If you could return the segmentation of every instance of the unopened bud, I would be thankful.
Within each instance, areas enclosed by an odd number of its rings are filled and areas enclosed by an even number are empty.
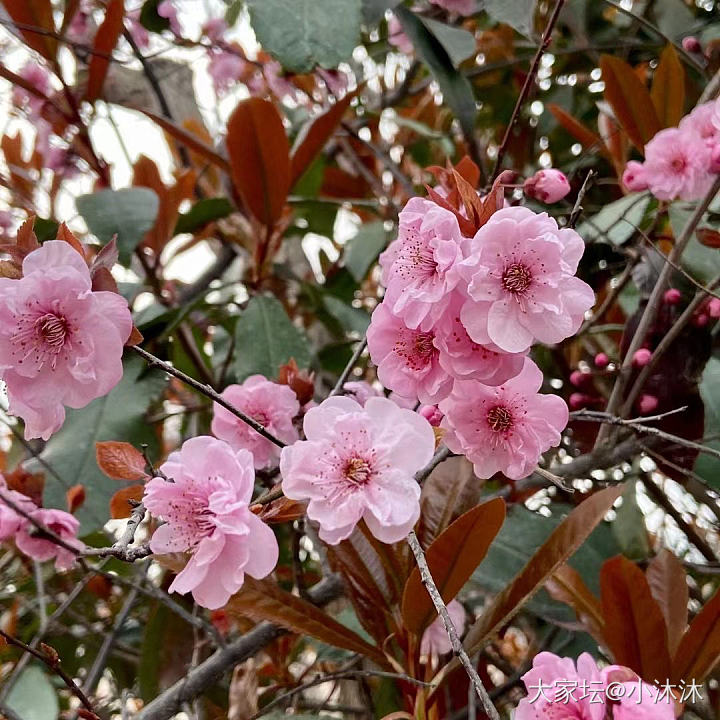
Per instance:
[[[557,202],[563,198],[569,193],[571,188],[566,176],[560,171],[553,168],[539,171],[525,181],[523,187],[525,194],[544,203],[553,203]]]
[[[650,362],[652,355],[651,351],[646,348],[642,348],[634,353],[632,360],[632,364],[637,368],[644,367]]]

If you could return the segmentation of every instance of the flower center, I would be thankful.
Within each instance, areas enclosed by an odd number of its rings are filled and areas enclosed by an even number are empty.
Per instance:
[[[686,166],[686,160],[682,157],[677,157],[672,160],[671,164],[672,170],[678,173],[683,172]]]
[[[434,333],[422,332],[416,335],[415,342],[415,349],[418,355],[424,358],[428,358],[434,351]]]
[[[35,320],[35,329],[38,337],[43,340],[46,346],[51,352],[58,353],[62,348],[65,342],[68,332],[68,326],[65,318],[51,313],[47,313]]]
[[[487,416],[487,423],[494,432],[505,432],[513,426],[513,418],[511,412],[504,406],[495,406],[488,411]]]
[[[367,461],[359,457],[353,457],[346,462],[343,473],[349,482],[357,486],[363,486],[367,484],[371,477],[372,471],[370,466]]]
[[[502,277],[502,285],[505,290],[514,294],[521,294],[525,292],[531,284],[533,279],[532,273],[528,267],[521,263],[513,263],[504,270]]]

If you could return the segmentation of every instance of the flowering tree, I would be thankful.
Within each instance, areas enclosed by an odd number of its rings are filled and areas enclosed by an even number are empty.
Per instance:
[[[176,0],[1,0],[6,127],[2,139],[0,237],[0,533],[3,586],[0,625],[0,716],[10,719],[327,717],[630,720],[716,717],[720,626],[719,391],[715,342],[720,314],[720,27],[712,2],[393,0],[236,0],[198,4]]]

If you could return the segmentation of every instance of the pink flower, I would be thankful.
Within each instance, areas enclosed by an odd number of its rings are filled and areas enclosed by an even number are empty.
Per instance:
[[[160,469],[172,482],[159,477],[151,479],[145,487],[144,504],[154,516],[163,518],[166,522],[157,529],[150,540],[150,548],[155,553],[191,552],[191,556],[186,566],[174,579],[169,590],[181,593],[191,592],[196,602],[203,607],[213,609],[221,608],[243,584],[245,573],[257,579],[265,577],[274,569],[278,559],[278,545],[273,531],[248,509],[254,486],[253,458],[247,450],[234,451],[226,442],[207,436],[199,436],[186,441],[178,452],[172,452]]]
[[[11,412],[25,420],[25,435],[27,439],[41,437],[46,440],[61,427],[65,417],[65,407],[82,408],[94,399],[108,393],[121,379],[123,346],[132,329],[132,320],[126,301],[114,292],[92,290],[89,270],[82,256],[64,241],[47,241],[23,260],[23,279],[0,278],[0,375],[6,384]]]
[[[430,326],[413,329],[407,328],[399,318],[393,314],[383,301],[373,312],[367,335],[368,347],[371,359],[376,366],[379,380],[387,388],[406,398],[417,398],[423,403],[434,404],[449,394],[452,387],[453,379],[440,365],[440,354],[435,341],[435,331]]]
[[[622,182],[625,187],[632,192],[639,192],[648,189],[648,179],[644,164],[636,161],[629,161],[623,173]]]
[[[411,54],[414,49],[411,41],[405,33],[399,20],[393,15],[388,22],[388,42],[395,47],[401,52],[407,54]]]
[[[452,650],[452,645],[440,616],[438,616],[426,629],[422,637],[420,651],[422,655],[444,655]],[[447,605],[448,613],[460,638],[463,634],[466,624],[466,614],[463,606],[458,600],[451,600]]]
[[[584,653],[577,659],[577,667],[571,658],[562,658],[548,652],[540,652],[533,660],[533,668],[521,677],[528,691],[528,696],[520,701],[515,713],[515,720],[543,720],[555,716],[564,720],[606,720],[606,710],[603,679],[595,661],[589,653]],[[568,684],[577,689],[571,693],[567,692]],[[589,691],[583,694],[578,689],[585,686]]]
[[[476,475],[484,480],[499,472],[514,480],[528,476],[535,468],[541,456],[546,450],[559,444],[562,431],[568,423],[568,409],[564,401],[556,395],[538,394],[544,378],[537,366],[528,357],[520,374],[499,387],[489,387],[475,381],[456,381],[452,395],[438,405],[445,416],[441,426],[447,430],[443,440],[452,452],[466,455],[473,464]]]
[[[214,43],[220,43],[223,41],[225,32],[229,29],[224,19],[220,17],[216,17],[208,20],[203,26],[203,31],[210,41]]]
[[[306,414],[303,427],[307,439],[282,449],[280,464],[283,491],[288,498],[308,501],[307,516],[320,525],[319,535],[326,543],[337,544],[349,536],[358,522],[364,519],[371,533],[384,543],[397,542],[404,538],[419,518],[420,488],[413,475],[430,462],[434,451],[434,433],[426,420],[415,412],[400,408],[387,398],[369,398],[364,408],[350,398],[337,396],[327,399]]]
[[[254,375],[247,378],[242,385],[229,385],[222,394],[223,398],[265,427],[270,432],[284,442],[291,443],[298,439],[298,433],[293,424],[293,419],[299,412],[300,408],[295,393],[290,387],[269,381],[261,375]],[[215,402],[211,427],[214,435],[230,444],[234,450],[247,449],[252,453],[255,468],[259,469],[267,467],[274,463],[280,455],[280,449],[226,409]]]
[[[6,503],[0,497],[0,542],[14,538],[17,533],[28,521],[25,517],[17,513]],[[0,473],[0,494],[3,498],[7,498],[14,504],[29,514],[34,512],[37,508],[35,504],[31,499],[19,492],[9,489],[4,478]]]
[[[715,126],[714,122],[715,106],[715,102],[708,102],[694,108],[690,113],[681,119],[678,127],[681,131],[696,135],[705,142],[707,147],[712,148],[716,146],[720,140],[720,129]]]
[[[149,47],[150,43],[150,37],[146,28],[139,21],[141,7],[126,13],[126,19],[128,22],[128,29],[133,39],[139,48],[142,49]]]
[[[584,250],[584,242],[573,229],[559,229],[555,220],[545,213],[537,214],[525,207],[509,207],[497,211],[472,239],[468,258],[460,264],[459,271],[468,281],[468,299],[461,311],[461,320],[473,342],[485,345],[492,343],[507,352],[525,352],[533,342],[556,343],[574,334],[581,325],[584,314],[594,303],[594,293],[587,284],[574,275]]]
[[[557,202],[566,196],[570,191],[570,185],[565,174],[556,169],[551,168],[538,171],[532,177],[525,180],[523,187],[525,194],[544,203],[553,203]]]
[[[54,558],[56,570],[64,570],[70,568],[75,562],[76,554],[50,540],[37,536],[37,529],[32,523],[25,521],[18,530],[15,540],[17,548],[26,555],[40,562],[46,561]],[[30,514],[38,523],[52,531],[68,544],[80,550],[84,547],[83,543],[77,539],[77,533],[79,529],[79,523],[75,517],[64,511],[55,509],[37,508]]]
[[[177,36],[182,36],[182,27],[178,19],[177,10],[174,5],[172,0],[162,0],[157,6],[157,13],[159,16],[168,20],[170,25],[170,29],[173,34]]]
[[[525,353],[506,353],[491,344],[483,345],[472,341],[461,321],[462,298],[458,297],[454,298],[446,313],[437,323],[435,343],[440,352],[439,361],[442,368],[456,379],[473,379],[488,385],[499,385],[520,373],[523,367]]]
[[[434,4],[445,9],[450,12],[454,12],[465,16],[470,15],[477,11],[477,6],[475,0],[429,0]]]
[[[347,89],[349,80],[347,75],[343,72],[338,70],[326,70],[318,67],[315,72],[323,81],[330,93],[335,96],[338,97]]]
[[[680,199],[685,200],[696,200],[703,196],[712,184],[713,177],[708,171],[709,154],[705,141],[695,132],[684,131],[677,128],[666,128],[657,133],[646,145],[644,170],[650,191],[659,199],[666,200]]]
[[[674,720],[675,716],[674,699],[667,697],[661,697],[658,687],[642,681],[636,673],[629,668],[622,666],[612,665],[602,669],[601,673],[603,684],[607,689],[606,693],[617,700],[612,705],[612,720]],[[659,677],[658,681],[663,682]]]
[[[278,61],[274,60],[266,61],[263,67],[262,74],[267,85],[271,92],[279,99],[287,97],[295,99],[297,96],[296,87],[285,77],[282,66]]]
[[[720,299],[716,298],[711,298],[708,304],[708,312],[711,318],[720,318]]]
[[[363,407],[370,397],[379,397],[383,395],[369,383],[365,381],[351,381],[345,383],[344,386],[343,391],[345,395],[353,399]]]
[[[50,74],[44,67],[34,62],[30,61],[23,66],[19,72],[19,75],[43,95],[47,97],[51,91]],[[43,105],[45,101],[40,97],[19,86],[14,86],[12,95],[13,103],[19,107],[26,107],[31,118],[38,118]]]
[[[221,95],[225,92],[234,84],[238,82],[243,72],[246,65],[246,61],[238,55],[231,52],[223,51],[213,52],[209,53],[208,71],[212,79],[214,88],[217,94]]]
[[[463,258],[461,244],[463,240],[457,220],[453,213],[424,198],[414,197],[406,205],[399,217],[399,237],[380,255],[379,262],[382,269],[382,281],[387,289],[384,301],[393,313],[402,319],[409,328],[417,328],[427,317],[436,320],[446,307],[450,299],[450,294],[460,278],[453,270]]]

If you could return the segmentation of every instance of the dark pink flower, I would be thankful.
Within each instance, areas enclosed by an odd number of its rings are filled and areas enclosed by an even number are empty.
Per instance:
[[[39,535],[36,526],[26,520],[20,527],[15,538],[16,545],[19,550],[30,557],[40,562],[55,559],[55,567],[59,570],[64,570],[70,568],[76,560],[76,554],[52,541]],[[52,531],[69,545],[80,550],[84,548],[84,544],[76,538],[80,525],[75,517],[65,511],[46,508],[36,508],[31,514],[35,521]]]
[[[174,579],[168,591],[182,593],[191,592],[196,602],[204,608],[215,609],[224,606],[243,584],[245,573],[259,580],[271,573],[278,561],[278,545],[273,531],[256,515],[249,510],[254,484],[253,458],[246,449],[235,451],[226,443],[213,437],[201,436],[187,440],[180,450],[172,453],[159,469],[172,483],[158,476],[147,483],[143,501],[150,513],[167,521],[157,529],[150,540],[151,551],[159,554],[190,552],[191,556],[186,566]]]
[[[629,190],[633,192],[639,192],[648,189],[648,180],[644,164],[636,161],[629,161],[623,173],[622,180],[623,185]]]
[[[240,80],[245,67],[247,63],[244,59],[235,53],[221,50],[209,52],[209,58],[208,71],[212,79],[215,92],[219,95],[223,94]]]
[[[570,191],[571,187],[564,173],[554,168],[540,170],[525,181],[523,187],[525,194],[544,203],[554,203],[564,198]]]
[[[388,40],[390,44],[394,46],[403,53],[407,54],[411,54],[414,49],[411,41],[405,33],[399,20],[393,15],[388,22]]]
[[[224,19],[220,17],[216,17],[208,20],[203,26],[203,31],[210,41],[214,43],[220,43],[223,41],[225,32],[229,29]]]

